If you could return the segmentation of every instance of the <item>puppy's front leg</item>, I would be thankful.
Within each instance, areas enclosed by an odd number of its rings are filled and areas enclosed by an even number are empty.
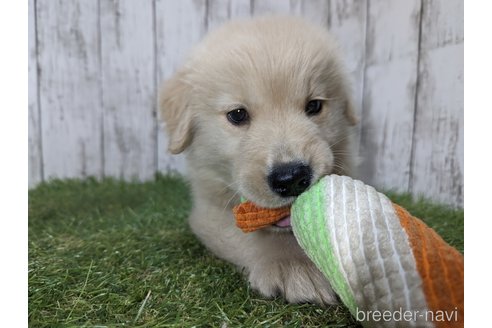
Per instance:
[[[289,303],[299,303],[306,302],[322,304],[332,304],[337,303],[336,296],[327,280],[309,259],[303,254],[295,254],[299,252],[294,251],[290,254],[278,254],[263,250],[258,250],[264,252],[260,258],[251,262],[249,268],[249,275],[248,279],[252,287],[266,297],[274,297],[282,294]],[[278,247],[285,247],[285,245],[278,245]],[[291,244],[286,248],[292,248]]]
[[[200,203],[196,205],[190,217],[190,224],[194,232],[209,249],[218,256],[246,270],[249,282],[253,288],[267,298],[283,295],[287,301],[292,303],[309,302],[321,304],[333,304],[337,302],[333,290],[324,276],[307,257],[299,246],[292,233],[278,233],[266,231],[260,231],[249,233],[244,233],[235,226],[235,222],[230,210],[226,211],[219,207],[209,204]]]

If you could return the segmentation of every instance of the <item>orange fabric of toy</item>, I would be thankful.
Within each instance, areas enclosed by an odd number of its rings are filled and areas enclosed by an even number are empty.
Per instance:
[[[233,211],[236,221],[236,225],[244,232],[251,232],[269,226],[290,215],[290,207],[274,208],[262,208],[251,202],[247,201],[240,204],[234,207]]]
[[[395,211],[400,219],[401,224],[408,236],[418,269],[423,281],[423,287],[429,307],[435,313],[439,313],[436,311],[444,311],[452,314],[454,310],[458,311],[457,320],[453,321],[436,321],[436,327],[463,327],[464,323],[464,256],[448,244],[432,229],[427,226],[419,219],[414,217],[404,209],[398,205],[394,204]]]

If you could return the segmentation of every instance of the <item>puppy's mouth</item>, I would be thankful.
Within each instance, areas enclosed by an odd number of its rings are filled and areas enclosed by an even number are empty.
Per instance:
[[[274,222],[274,226],[281,228],[290,228],[291,226],[291,216],[289,215],[281,219],[275,223]]]
[[[273,232],[287,232],[291,231],[291,217],[290,208],[291,204],[289,204],[279,208],[268,208],[262,207],[250,201],[245,201],[233,208],[233,212],[236,220],[236,224],[243,232],[247,233],[259,230],[263,230]]]
[[[291,220],[291,216],[289,215],[272,224],[272,225],[265,228],[263,230],[275,233],[292,233]]]

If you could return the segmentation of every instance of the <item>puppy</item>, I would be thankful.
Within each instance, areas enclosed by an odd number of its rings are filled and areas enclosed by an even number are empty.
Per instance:
[[[347,175],[351,173],[354,158],[351,139],[355,122],[347,81],[333,41],[326,30],[294,17],[262,17],[255,19],[228,23],[210,34],[194,50],[184,65],[164,86],[160,100],[161,113],[169,135],[169,151],[175,154],[185,152],[193,197],[193,208],[189,220],[192,230],[205,246],[219,257],[235,264],[245,272],[252,288],[268,298],[282,294],[288,302],[311,302],[327,304],[336,302],[335,295],[327,281],[299,247],[290,229],[290,218],[286,217],[270,227],[252,233],[243,233],[235,224],[231,209],[240,202],[241,196],[263,207],[275,208],[291,204],[298,195],[323,176],[332,173]]]

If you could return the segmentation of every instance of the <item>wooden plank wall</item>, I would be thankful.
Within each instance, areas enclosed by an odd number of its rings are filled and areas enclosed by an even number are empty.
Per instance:
[[[82,1],[45,0],[36,2],[36,29],[39,94],[40,118],[41,126],[40,135],[42,154],[42,166],[45,179],[52,177],[83,177],[90,176],[101,177],[103,173],[103,115],[101,91],[101,71],[99,14],[98,0]]]
[[[464,82],[463,62],[464,58],[464,23],[463,18],[464,4],[462,0],[424,0],[422,11],[422,22],[420,50],[419,78],[415,119],[415,131],[413,141],[414,149],[409,190],[413,193],[431,195],[435,199],[446,203],[463,204],[464,144],[463,114],[464,104],[463,88]]]
[[[368,1],[365,65],[361,133],[361,154],[364,159],[364,163],[361,167],[361,174],[368,183],[385,188],[394,188],[400,191],[408,191],[410,169],[417,75],[417,69],[419,42],[420,1],[394,0]]]
[[[296,14],[330,29],[339,43],[352,83],[354,102],[361,123],[357,131],[357,145],[361,159],[359,178],[379,188],[390,188],[424,195],[445,203],[463,206],[463,2],[459,0],[207,0],[72,0],[29,0],[29,185],[34,186],[41,181],[55,177],[113,176],[128,179],[149,180],[157,171],[166,172],[174,170],[187,173],[183,156],[171,156],[166,152],[167,140],[165,129],[158,120],[156,108],[158,88],[183,62],[190,50],[207,32],[234,18],[268,14]]]
[[[104,174],[128,179],[134,177],[142,180],[151,178],[156,170],[157,127],[155,117],[156,72],[155,68],[154,25],[154,14],[152,1],[117,0],[99,0],[100,32],[101,83],[103,118],[103,144]]]
[[[41,135],[40,122],[40,113],[38,103],[38,85],[36,31],[36,21],[34,5],[34,0],[29,0],[28,25],[28,49],[29,53],[28,64],[28,142],[28,180],[29,186],[33,186],[38,182],[43,180],[42,163]]]

